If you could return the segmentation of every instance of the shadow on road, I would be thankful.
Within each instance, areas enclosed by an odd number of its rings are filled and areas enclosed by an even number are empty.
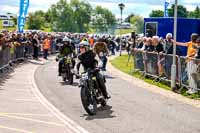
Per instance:
[[[104,75],[106,79],[115,79],[115,77],[107,75]]]
[[[66,85],[74,86],[78,86],[80,84],[78,82],[74,82],[72,83],[74,84],[70,85],[69,82],[60,82],[61,85],[65,86]]]
[[[87,117],[85,119],[89,121],[92,120],[97,119],[101,119],[112,118],[117,117],[111,114],[115,111],[112,110],[112,106],[106,105],[108,106],[102,107],[101,105],[98,109],[98,111],[96,115],[92,116],[91,116],[87,114],[85,114],[82,116],[80,117]]]
[[[13,67],[8,67],[10,68],[7,68],[0,70],[0,86],[3,86],[8,79],[12,78],[12,77],[11,73],[15,70],[14,69]],[[1,90],[2,90],[4,89],[0,89]]]

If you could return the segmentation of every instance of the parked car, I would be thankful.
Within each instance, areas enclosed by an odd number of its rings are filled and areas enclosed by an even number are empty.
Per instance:
[[[132,27],[130,23],[121,23],[123,24],[119,24],[117,27],[117,29],[131,29]]]

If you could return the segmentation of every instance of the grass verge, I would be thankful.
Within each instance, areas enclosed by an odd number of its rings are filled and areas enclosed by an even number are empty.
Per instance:
[[[127,55],[123,55],[121,56],[114,58],[116,59],[111,60],[111,64],[118,69],[123,72],[130,75],[135,77],[141,79],[150,84],[155,85],[166,90],[171,90],[170,85],[170,84],[164,81],[162,81],[158,83],[159,82],[154,82],[154,80],[152,78],[148,77],[143,78],[142,74],[138,72],[134,72],[133,74],[134,68],[133,63],[133,59],[131,56],[129,62],[128,61],[129,56]],[[200,92],[199,92],[195,94],[190,95],[186,93],[187,89],[185,88],[183,88],[180,93],[182,95],[188,98],[193,99],[200,100]]]

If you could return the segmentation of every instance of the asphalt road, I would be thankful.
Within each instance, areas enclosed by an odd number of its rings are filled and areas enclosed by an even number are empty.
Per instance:
[[[61,77],[57,77],[57,65],[54,61],[42,66],[36,71],[35,76],[36,82],[40,90],[45,97],[56,107],[63,113],[71,119],[87,130],[92,133],[200,133],[200,109],[194,107],[160,95],[151,92],[146,89],[141,88],[136,85],[131,85],[126,81],[122,80],[121,78],[115,77],[107,73],[107,87],[112,98],[108,103],[108,107],[99,107],[98,112],[96,116],[88,116],[84,110],[81,103],[80,96],[80,88],[78,88],[78,80],[75,80],[75,82],[72,86],[67,84],[63,83]]]

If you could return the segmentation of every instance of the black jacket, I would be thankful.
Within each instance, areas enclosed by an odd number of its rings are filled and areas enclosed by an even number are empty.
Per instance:
[[[92,51],[90,50],[85,53],[78,56],[79,61],[80,60],[79,64],[77,64],[77,71],[79,71],[80,65],[81,64],[82,64],[85,70],[89,68],[94,69],[96,66],[98,62],[95,58],[96,54]]]

